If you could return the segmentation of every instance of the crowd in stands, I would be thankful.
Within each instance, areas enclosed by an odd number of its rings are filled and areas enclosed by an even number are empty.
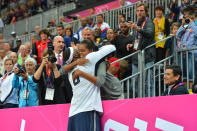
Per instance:
[[[6,24],[6,25],[15,23],[17,21],[24,19],[42,12],[48,10],[52,8],[54,8],[63,4],[67,2],[64,0],[1,0],[0,5],[0,10],[7,9],[7,12],[5,14],[2,14],[1,12],[2,17],[4,15],[4,17],[2,18],[1,17],[0,24],[2,19],[3,20],[3,23]]]
[[[89,122],[89,117],[94,117],[99,122],[99,113],[103,112],[101,100],[124,99],[124,91],[120,81],[125,78],[138,72],[138,55],[136,54],[127,59],[115,62],[121,58],[138,51],[142,50],[156,42],[158,42],[156,45],[146,49],[144,58],[145,68],[151,67],[156,63],[173,54],[176,49],[188,49],[197,45],[197,0],[192,3],[188,0],[184,0],[180,8],[176,0],[169,4],[169,12],[164,15],[164,8],[159,5],[155,7],[155,13],[156,17],[152,20],[149,16],[148,7],[143,3],[137,3],[136,10],[137,21],[136,23],[129,19],[125,18],[125,14],[121,13],[118,16],[119,23],[113,30],[109,24],[105,22],[103,14],[98,14],[95,22],[91,17],[81,18],[81,27],[74,33],[71,25],[66,26],[62,23],[57,23],[53,18],[49,24],[49,27],[56,27],[56,35],[51,35],[47,29],[40,29],[40,26],[35,26],[35,34],[33,34],[28,42],[24,43],[17,37],[16,32],[11,33],[12,37],[9,41],[3,40],[3,34],[0,34],[0,89],[0,108],[6,108],[23,107],[56,104],[71,103],[69,115],[68,130],[72,131],[77,130],[75,124],[82,125],[78,127],[92,131],[92,128],[87,128],[91,124],[95,124]],[[183,59],[183,70],[179,66],[167,65],[164,77],[167,88],[163,95],[176,95],[189,93],[181,79],[182,73],[185,78],[186,74],[186,54],[182,51],[182,56],[177,59]],[[192,59],[192,51],[189,51],[188,59],[189,65],[189,69],[197,68],[197,53],[194,49],[194,59]],[[146,74],[145,82],[150,81],[150,96],[153,96],[153,70]],[[196,71],[189,70],[189,76],[191,80],[195,72],[195,80],[192,89],[195,94],[197,91]],[[139,78],[135,76],[135,93],[138,94],[139,86]],[[145,96],[148,96],[148,85],[145,84]],[[165,41],[159,42],[159,41],[169,36],[173,36]],[[98,130],[100,130],[100,122],[96,123]],[[176,38],[176,43],[174,46],[174,42]]]
[[[124,90],[119,81],[138,72],[138,58],[137,54],[127,59],[114,63],[113,62],[144,48],[169,36],[173,36],[169,39],[161,42],[145,50],[145,68],[151,67],[155,63],[160,61],[173,54],[175,49],[183,49],[197,46],[197,2],[190,3],[189,0],[184,0],[182,5],[179,7],[176,0],[168,5],[169,11],[166,15],[163,7],[159,5],[155,7],[155,13],[156,17],[153,19],[149,18],[149,14],[147,6],[143,3],[138,4],[136,8],[137,22],[135,24],[132,20],[125,18],[125,14],[121,13],[117,16],[119,22],[115,29],[110,28],[110,25],[104,21],[104,15],[98,14],[95,22],[91,17],[81,18],[81,27],[74,33],[71,25],[64,26],[64,23],[58,23],[53,19],[48,27],[56,27],[56,35],[51,35],[47,29],[42,29],[38,26],[35,26],[35,34],[33,34],[28,42],[24,43],[17,37],[16,32],[11,33],[12,37],[9,41],[3,40],[3,34],[0,34],[0,76],[0,92],[1,108],[25,107],[30,106],[69,103],[74,106],[72,110],[71,116],[75,115],[83,102],[88,103],[85,109],[90,110],[94,109],[99,112],[103,112],[99,104],[101,100],[116,99],[122,99]],[[195,49],[193,59],[192,58],[192,52],[189,52],[189,69],[193,69],[192,59],[196,66],[197,64],[197,53]],[[150,71],[149,76],[147,74],[145,82],[149,80],[151,84],[150,91],[151,96],[153,96],[153,71]],[[180,75],[177,79],[180,83],[180,78],[181,74],[178,67],[168,67],[168,69],[177,70],[177,74],[174,70],[174,75]],[[135,77],[135,92],[138,93],[139,78]],[[197,92],[196,84],[197,82],[195,77],[193,88],[193,92]],[[186,76],[186,64],[183,64],[183,76]],[[194,72],[196,76],[195,71],[189,70],[189,76],[191,80]],[[186,62],[186,55],[183,51],[183,57],[177,59],[183,59],[183,62]],[[168,81],[167,85],[173,89],[174,84]],[[163,79],[170,80],[168,74],[168,71]],[[97,104],[91,106],[91,100],[97,101]],[[170,95],[170,91],[166,91],[163,95]],[[188,94],[184,88],[182,94]],[[176,45],[172,45],[177,38]],[[148,91],[146,89],[146,97]],[[20,1],[18,3],[24,3]],[[185,86],[183,84],[179,86]],[[197,69],[195,65],[195,70]]]

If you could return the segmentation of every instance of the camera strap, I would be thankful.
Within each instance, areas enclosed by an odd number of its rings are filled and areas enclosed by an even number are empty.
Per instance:
[[[190,29],[190,31],[186,39],[186,41],[188,41],[190,36],[192,32],[192,29]],[[188,28],[186,28],[183,34],[182,39],[184,38],[186,31]]]

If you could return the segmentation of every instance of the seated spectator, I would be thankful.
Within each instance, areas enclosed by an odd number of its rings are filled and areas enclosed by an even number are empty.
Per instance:
[[[78,39],[74,37],[73,31],[72,27],[67,26],[65,29],[65,34],[66,36],[65,41],[66,47],[71,47],[73,43],[75,45],[79,43]]]
[[[161,40],[166,38],[170,33],[170,25],[168,19],[167,19],[163,16],[164,10],[163,6],[156,6],[155,9],[156,18],[154,18],[153,23],[154,21],[155,29],[155,42],[161,41]],[[163,41],[155,45],[156,47],[156,60],[154,61],[158,62],[164,59],[165,57],[166,49],[164,47],[165,41]]]
[[[118,59],[114,57],[109,58],[109,61],[108,62],[110,63],[110,65],[108,69],[108,72],[110,72],[112,75],[114,75],[115,77],[118,78],[118,74],[120,69],[120,62],[113,63],[113,62],[117,61]],[[113,63],[113,64],[112,63]]]
[[[38,105],[37,90],[37,83],[34,83],[32,78],[35,70],[36,65],[36,61],[32,58],[31,59],[30,57],[25,60],[25,68],[21,68],[20,66],[20,70],[18,67],[15,67],[14,72],[15,74],[12,83],[12,87],[15,88],[19,89],[19,107],[23,107],[36,106]],[[21,72],[21,69],[23,69],[23,72]]]
[[[12,24],[16,22],[17,21],[16,14],[15,10],[13,9],[11,9],[10,12],[10,20],[11,18],[10,24]]]
[[[5,50],[1,49],[0,50],[0,74],[3,75],[4,73],[4,67],[3,69],[4,65],[3,67],[4,63],[4,58],[6,55],[6,54]]]
[[[105,21],[104,23],[104,19],[102,14],[98,14],[96,18],[97,19],[97,23],[94,28],[99,27],[100,28],[102,33],[101,34],[101,38],[105,38],[106,36],[107,31],[110,27],[109,26]]]
[[[195,75],[195,78],[194,83],[192,87],[192,91],[193,93],[197,93],[197,75]]]
[[[164,93],[164,96],[173,95],[178,95],[189,94],[188,90],[187,89],[184,85],[184,84],[181,80],[182,72],[180,66],[172,65],[171,66],[167,66],[165,72],[164,76],[165,82],[165,83],[168,87]]]
[[[38,93],[39,105],[59,104],[62,104],[66,102],[65,99],[65,97],[62,88],[59,88],[61,84],[62,80],[60,76],[60,74],[58,70],[60,69],[60,65],[56,65],[55,63],[51,63],[48,59],[49,54],[47,49],[46,48],[42,55],[42,63],[39,65],[38,66],[36,71],[33,77],[33,81],[36,83],[38,83]],[[53,52],[52,56],[55,57],[55,55]]]
[[[180,7],[178,5],[178,0],[175,0],[175,2],[170,2],[168,5],[169,12],[166,14],[166,19],[168,19],[170,23],[170,24],[174,22],[178,22],[179,21]]]
[[[3,109],[8,108],[13,108],[18,107],[18,106],[17,89],[12,89],[12,82],[14,75],[13,68],[14,64],[12,60],[12,59],[7,58],[9,59],[6,59],[4,63],[4,67],[6,71],[6,74],[2,77],[0,79],[0,90],[1,90],[0,95],[1,97],[0,96],[0,101],[2,105]]]
[[[19,49],[18,62],[18,64],[24,66],[25,65],[25,61],[28,57],[27,50],[25,45],[21,45]]]

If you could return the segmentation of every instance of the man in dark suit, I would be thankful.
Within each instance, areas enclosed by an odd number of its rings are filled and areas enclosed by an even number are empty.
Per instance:
[[[55,56],[57,60],[56,63],[57,64],[58,64],[62,66],[66,64],[65,57],[66,53],[67,52],[63,51],[65,45],[64,44],[64,40],[62,36],[58,36],[54,37],[53,43]],[[61,83],[60,89],[61,87],[65,96],[66,103],[70,103],[72,96],[72,88],[68,79],[68,74],[64,72],[65,73],[61,73],[61,76],[63,80]]]
[[[173,65],[169,65],[171,66],[167,66],[165,72],[164,76],[165,82],[165,83],[167,86],[167,88],[165,92],[164,91],[164,96],[172,95],[176,95],[189,94],[189,93],[183,82],[181,81],[182,71],[180,67],[181,66]]]

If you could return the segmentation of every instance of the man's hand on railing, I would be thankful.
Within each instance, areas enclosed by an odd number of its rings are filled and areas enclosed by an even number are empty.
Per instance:
[[[134,47],[133,46],[133,44],[127,44],[126,49],[127,47],[127,51],[130,51],[130,48]]]

